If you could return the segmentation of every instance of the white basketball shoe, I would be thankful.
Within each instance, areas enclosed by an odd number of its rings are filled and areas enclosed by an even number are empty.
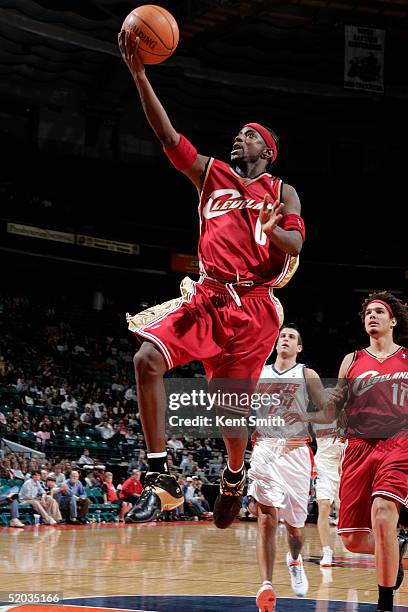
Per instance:
[[[305,573],[303,563],[302,557],[299,553],[298,559],[294,560],[288,551],[286,560],[291,580],[291,584],[293,592],[299,597],[303,597],[307,594],[309,585],[307,577]]]

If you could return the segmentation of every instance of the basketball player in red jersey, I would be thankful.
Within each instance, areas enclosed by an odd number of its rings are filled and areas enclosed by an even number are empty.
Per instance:
[[[257,123],[249,123],[241,128],[233,143],[230,164],[199,154],[193,145],[175,130],[146,76],[143,65],[137,53],[138,41],[131,33],[122,31],[119,36],[119,48],[136,84],[146,117],[172,164],[192,181],[199,193],[200,237],[199,241],[200,281],[182,284],[182,298],[158,307],[149,321],[143,314],[128,318],[129,326],[142,346],[134,357],[139,406],[148,452],[149,472],[146,477],[145,490],[127,518],[128,523],[153,520],[161,510],[175,508],[183,502],[181,490],[167,471],[164,428],[166,401],[163,376],[167,370],[195,359],[203,362],[209,382],[215,379],[228,379],[229,386],[243,379],[252,380],[244,391],[251,391],[255,386],[265,362],[274,346],[282,319],[280,304],[273,295],[272,288],[285,285],[298,267],[298,256],[304,240],[304,224],[300,214],[300,203],[295,189],[270,174],[267,169],[278,153],[278,138],[272,131]],[[247,443],[246,426],[230,431],[222,431],[228,454],[228,464],[221,477],[220,492],[214,507],[214,521],[217,527],[224,528],[229,526],[240,510],[245,479],[244,456]],[[247,408],[219,406],[219,410],[238,416],[246,416]]]
[[[370,341],[369,347],[346,355],[340,367],[339,380],[335,393],[347,392],[347,399],[344,407],[347,425],[345,431],[347,439],[341,464],[339,532],[346,548],[351,552],[375,555],[379,595],[377,612],[392,612],[394,590],[401,585],[403,578],[402,558],[408,544],[406,533],[401,532],[397,541],[396,532],[400,509],[408,506],[408,350],[394,341],[402,342],[408,340],[408,307],[387,291],[372,294],[365,300],[360,314]],[[313,415],[310,420],[320,422],[321,412]],[[328,422],[333,421],[334,414],[327,414]]]

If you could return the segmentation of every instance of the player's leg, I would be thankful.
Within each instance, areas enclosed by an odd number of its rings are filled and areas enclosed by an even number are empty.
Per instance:
[[[147,448],[149,471],[162,473],[167,472],[166,455],[165,421],[166,405],[166,397],[163,378],[167,368],[163,355],[151,342],[144,342],[134,358],[134,365],[137,389],[138,406]]]
[[[237,310],[234,305],[233,315],[230,319],[235,321],[236,328],[233,337],[223,346],[222,361],[218,363],[208,377],[213,381],[229,379],[228,392],[237,392],[239,397],[251,397],[256,388],[263,366],[273,349],[279,332],[280,325],[283,321],[283,311],[278,300],[271,300],[271,295],[267,292],[258,298],[242,298],[242,310]],[[242,497],[245,480],[244,458],[248,440],[247,426],[241,426],[220,428],[228,454],[228,464],[221,477],[219,494],[215,502],[213,516],[215,525],[220,528],[227,528],[237,515],[242,505]],[[242,407],[235,406],[229,416],[234,417],[246,417],[251,407],[247,405]],[[220,413],[228,415],[229,407],[220,406]]]
[[[388,499],[376,497],[373,502],[371,510],[372,524],[375,542],[375,553],[377,578],[381,596],[381,587],[393,590],[395,586],[399,562],[399,553],[398,542],[396,537],[396,530],[399,516],[400,504]]]
[[[144,342],[134,358],[134,364],[137,388],[138,404],[147,450],[147,456],[149,468],[145,481],[145,487],[142,494],[126,517],[125,522],[142,522],[154,520],[163,508],[172,509],[183,503],[183,496],[181,490],[174,477],[168,475],[165,429],[166,397],[163,376],[167,369],[165,359],[159,350],[150,342]]]
[[[261,612],[272,612],[275,606],[276,596],[272,585],[273,571],[276,553],[276,532],[278,524],[278,509],[271,506],[266,506],[253,500],[251,503],[251,512],[258,516],[257,527],[257,540],[256,544],[258,563],[262,584],[256,596],[256,604]]]
[[[375,542],[373,533],[362,531],[357,531],[352,533],[340,533],[343,543],[346,549],[350,552],[362,554],[374,554],[375,548]]]
[[[332,566],[333,551],[331,546],[330,531],[330,513],[332,504],[334,500],[338,499],[339,473],[339,464],[342,446],[331,437],[318,438],[318,450],[315,456],[315,468],[317,473],[316,484],[316,499],[319,511],[317,523],[323,554],[320,564],[323,568]]]
[[[304,529],[290,525],[286,520],[285,524],[287,531],[287,537],[289,549],[286,560],[291,580],[292,589],[298,597],[304,597],[308,591],[308,580],[304,568],[301,552],[303,546],[304,536]]]
[[[349,440],[346,444],[341,464],[340,495],[340,506],[338,532],[346,549],[351,552],[365,554],[374,554],[374,538],[372,533],[371,516],[371,505],[367,502],[371,498],[372,488],[372,472],[375,459],[373,459],[373,447],[365,441],[366,440]]]
[[[406,504],[408,497],[408,446],[406,437],[398,437],[378,442],[375,448],[377,464],[372,486],[372,519],[376,545],[375,553],[379,587],[381,600],[382,584],[392,582],[393,573],[395,578],[395,564],[398,568],[394,585],[395,590],[400,587],[404,577],[403,557],[408,545],[408,538],[404,530],[400,532],[397,540],[396,533],[401,507]]]
[[[280,474],[278,462],[280,454],[280,446],[267,439],[257,440],[251,458],[251,465],[248,475],[249,479],[248,494],[250,501],[248,508],[250,512],[258,517],[257,528],[257,554],[262,583],[256,595],[256,603],[260,612],[270,612],[274,609],[276,596],[272,585],[273,573],[276,550],[276,534],[279,516],[278,512],[285,504],[284,483]]]
[[[278,469],[284,484],[285,496],[285,504],[280,513],[285,522],[289,550],[286,557],[287,565],[291,581],[292,590],[299,597],[303,597],[308,593],[309,583],[304,568],[301,552],[304,538],[304,527],[307,517],[308,502],[309,498],[312,463],[310,449],[307,445],[292,449],[288,448],[280,458],[278,464]]]
[[[167,370],[195,359],[203,361],[220,353],[221,349],[212,336],[214,309],[203,287],[190,281],[188,290],[183,291],[183,299],[170,301],[151,310],[155,312],[150,317],[149,310],[128,319],[129,327],[135,334],[139,342],[144,342],[134,359],[138,396],[138,402],[147,449],[149,471],[146,476],[144,490],[138,501],[126,517],[126,522],[142,522],[154,520],[160,511],[173,509],[181,505],[184,500],[181,490],[175,478],[168,474],[166,460],[165,417],[167,404],[163,376]]]
[[[228,455],[228,460],[226,468],[222,472],[220,480],[220,493],[216,499],[213,511],[214,524],[219,528],[228,528],[238,514],[242,506],[242,499],[246,478],[246,474],[244,466],[244,458],[248,440],[248,433],[246,425],[241,425],[237,427],[220,427],[220,429]]]
[[[320,540],[323,551],[323,557],[320,562],[320,566],[327,567],[332,565],[332,556],[333,552],[330,543],[330,529],[329,520],[331,504],[329,499],[317,499],[318,509],[318,521],[317,523]]]

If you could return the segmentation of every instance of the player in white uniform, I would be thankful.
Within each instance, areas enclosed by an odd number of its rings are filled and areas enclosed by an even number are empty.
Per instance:
[[[331,506],[335,501],[337,513],[339,508],[339,484],[340,478],[339,465],[344,446],[344,440],[340,438],[337,431],[338,427],[337,420],[331,424],[318,426],[315,425],[318,450],[315,456],[315,469],[317,474],[316,483],[316,499],[319,509],[318,522],[317,524],[322,547],[323,555],[320,563],[321,567],[329,567],[332,565],[333,551],[330,545],[330,529],[329,518]]]
[[[289,551],[286,558],[291,580],[292,588],[297,596],[305,596],[308,590],[308,583],[300,553],[303,542],[303,528],[306,520],[312,467],[312,454],[308,443],[310,439],[307,427],[301,421],[289,426],[275,427],[259,424],[254,435],[255,440],[249,473],[248,495],[252,498],[249,507],[250,511],[258,516],[257,552],[260,571],[263,583],[256,596],[256,602],[260,612],[270,612],[274,610],[276,597],[272,584],[272,579],[276,545],[276,534],[279,518],[283,518],[287,531]],[[295,362],[303,347],[299,331],[291,323],[281,329],[277,344],[277,357],[275,363],[264,367],[258,387],[258,392],[271,395],[279,393],[280,406],[270,405],[265,409],[269,415],[285,417],[285,413],[306,413],[310,398],[318,408],[327,405],[328,398],[317,372]],[[259,423],[264,414],[259,409],[257,415]]]

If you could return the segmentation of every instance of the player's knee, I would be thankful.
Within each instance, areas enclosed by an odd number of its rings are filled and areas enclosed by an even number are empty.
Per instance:
[[[384,531],[390,529],[390,527],[395,528],[398,520],[398,514],[396,510],[395,504],[391,501],[380,498],[376,498],[372,510],[372,523],[374,531]]]
[[[166,372],[166,367],[164,358],[158,349],[155,348],[151,343],[145,342],[134,356],[133,361],[136,375],[139,380],[144,380],[147,378],[162,376]]]
[[[321,500],[317,500],[319,512],[319,514],[329,514],[331,505],[329,500],[327,499],[323,499]]]
[[[265,512],[258,507],[258,524],[259,528],[264,529],[268,529],[268,530],[276,528],[278,522],[276,514],[271,507],[271,512]]]
[[[361,541],[360,535],[357,533],[350,533],[348,534],[341,534],[341,539],[342,537],[343,544],[348,551],[350,552],[354,552],[355,553],[360,551]]]
[[[287,533],[288,531],[288,536],[291,541],[296,544],[301,545],[303,541],[303,530],[302,528],[298,528],[291,526],[287,523],[286,522]]]

